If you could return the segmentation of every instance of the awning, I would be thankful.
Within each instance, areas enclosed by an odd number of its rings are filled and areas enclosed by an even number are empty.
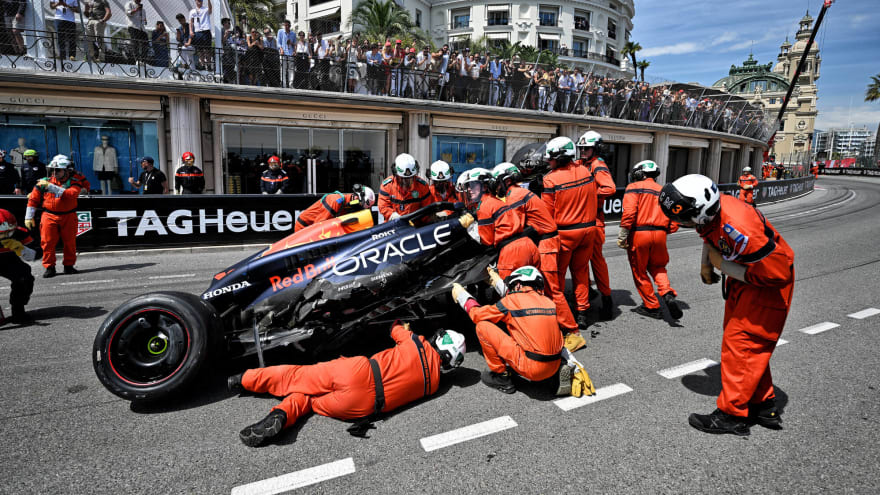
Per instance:
[[[627,132],[616,130],[598,128],[592,129],[600,133],[604,142],[615,143],[648,144],[653,143],[654,138],[652,133],[641,133]],[[589,129],[581,128],[581,132],[585,132]]]
[[[503,32],[501,33],[485,33],[488,39],[500,39],[509,40],[509,33]]]
[[[552,33],[538,33],[538,37],[541,39],[546,40],[550,40],[559,41],[560,39],[560,34]]]
[[[669,146],[672,147],[697,148],[709,148],[709,141],[704,139],[686,137],[671,135],[669,138]]]
[[[326,7],[319,9],[309,9],[308,15],[308,19],[311,20],[331,16],[339,12],[341,7],[337,5],[336,6]]]
[[[278,125],[320,127],[370,128],[374,129],[387,128],[398,128],[402,120],[402,114],[394,112],[372,112],[312,107],[292,106],[277,104],[263,104],[228,100],[211,100],[210,111],[212,119],[217,121],[272,125]]]
[[[432,120],[432,133],[445,132],[460,133],[468,131],[484,131],[489,134],[499,137],[505,137],[512,134],[543,135],[552,136],[557,134],[558,130],[557,126],[513,121],[509,120],[492,120],[481,118],[470,119],[441,116],[434,116]]]
[[[507,5],[489,5],[487,9],[488,12],[499,12],[497,11],[509,12],[511,6]]]

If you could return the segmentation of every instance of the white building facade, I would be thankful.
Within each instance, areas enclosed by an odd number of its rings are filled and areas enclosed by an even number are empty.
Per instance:
[[[491,44],[503,41],[546,49],[558,55],[560,62],[599,74],[615,77],[631,77],[635,74],[628,58],[621,55],[621,51],[629,38],[635,13],[633,0],[535,1],[506,3],[502,0],[397,0],[398,4],[409,11],[416,25],[428,33],[437,45],[448,44],[454,46],[469,39],[476,40],[486,35]],[[351,31],[346,24],[358,0],[292,0],[288,2],[287,15],[296,30],[311,31],[321,30],[325,36],[341,34],[347,36]]]
[[[876,137],[875,132],[865,127],[859,128],[846,128],[832,129],[816,132],[815,154],[822,159],[832,159],[836,156],[840,158],[861,157],[871,157],[875,155],[874,149]]]

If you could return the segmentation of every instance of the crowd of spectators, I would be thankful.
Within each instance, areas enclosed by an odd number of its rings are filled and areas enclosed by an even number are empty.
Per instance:
[[[188,14],[178,13],[174,37],[161,20],[148,32],[143,0],[130,0],[124,5],[128,21],[127,57],[131,62],[152,66],[151,74],[171,73],[182,79],[186,73],[234,84],[332,91],[457,102],[594,116],[695,127],[764,139],[771,131],[763,111],[738,98],[719,91],[684,85],[658,85],[588,73],[581,69],[533,64],[519,58],[505,59],[488,51],[471,53],[467,46],[458,50],[446,45],[435,51],[430,45],[407,44],[396,38],[374,43],[355,35],[345,40],[341,35],[327,39],[320,33],[293,32],[290,21],[283,21],[283,27],[277,31],[222,19],[220,40],[212,39],[210,20],[212,9],[211,0],[195,0],[196,6]],[[78,11],[81,2],[88,20],[85,39],[91,60],[104,61],[102,36],[111,10],[106,0],[53,0],[51,4],[56,10],[57,55],[63,58],[76,58],[75,29],[71,11]]]

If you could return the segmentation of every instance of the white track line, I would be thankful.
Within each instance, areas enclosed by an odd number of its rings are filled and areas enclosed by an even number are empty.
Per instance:
[[[687,363],[658,371],[657,373],[664,377],[664,378],[671,379],[693,373],[710,367],[718,364],[717,362],[709,359],[704,358],[699,360]]]
[[[154,276],[148,277],[148,279],[153,280],[167,279],[184,278],[194,277],[196,275],[194,274],[177,274],[175,275],[170,275]]]
[[[851,201],[857,197],[857,193],[851,190],[850,195],[843,200],[820,207],[805,211],[798,212],[796,213],[778,216],[772,216],[773,221],[777,220],[798,217],[808,215],[831,208],[842,205]]]
[[[864,319],[875,315],[880,314],[880,309],[874,308],[867,308],[867,309],[854,313],[847,315],[848,317],[856,319]]]
[[[342,460],[318,466],[260,481],[234,487],[231,491],[231,495],[269,495],[281,493],[328,480],[341,476],[354,473],[356,469],[352,458]]]
[[[88,281],[68,282],[58,284],[62,286],[83,285],[88,284],[105,283],[109,283],[114,282],[117,280],[115,279],[111,279],[109,280],[92,280]]]
[[[567,411],[616,396],[631,392],[633,389],[622,383],[619,383],[597,389],[595,394],[591,396],[573,397],[568,397],[554,401],[557,406],[564,411]]]
[[[776,347],[787,344],[790,342],[788,341],[780,338],[777,342]]]
[[[428,452],[456,444],[502,431],[511,428],[516,427],[517,423],[509,416],[505,416],[428,437],[422,438],[420,442],[424,450]]]
[[[835,328],[841,325],[831,322],[825,322],[803,328],[798,331],[809,335],[813,335]]]

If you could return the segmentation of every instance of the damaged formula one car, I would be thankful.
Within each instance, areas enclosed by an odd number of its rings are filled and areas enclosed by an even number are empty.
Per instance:
[[[263,366],[263,351],[287,345],[312,355],[334,351],[370,326],[397,318],[417,318],[446,317],[445,306],[432,299],[449,291],[453,283],[472,284],[485,279],[485,268],[495,256],[494,251],[478,244],[467,231],[474,221],[460,204],[436,203],[393,221],[374,226],[370,211],[363,211],[318,223],[295,233],[219,273],[201,296],[177,292],[156,292],[135,297],[111,312],[98,331],[93,348],[93,364],[99,380],[113,393],[128,400],[157,400],[191,385],[208,358],[229,359],[256,354]],[[455,212],[445,217],[437,215],[445,210]]]

